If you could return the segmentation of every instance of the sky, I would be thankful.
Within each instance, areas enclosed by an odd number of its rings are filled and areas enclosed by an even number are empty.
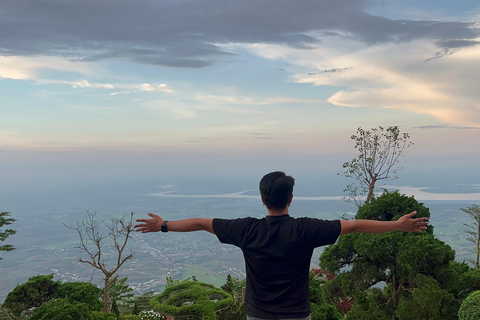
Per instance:
[[[278,169],[305,175],[315,171],[338,173],[342,163],[356,155],[350,136],[360,127],[398,126],[402,132],[408,132],[415,145],[406,151],[402,163],[415,176],[475,177],[480,152],[480,4],[476,1],[417,0],[389,1],[345,0],[306,1],[292,0],[160,0],[2,0],[0,11],[0,163],[4,184],[52,183],[63,180],[85,181],[121,175],[135,176],[213,174],[223,175],[233,172],[256,175]]]

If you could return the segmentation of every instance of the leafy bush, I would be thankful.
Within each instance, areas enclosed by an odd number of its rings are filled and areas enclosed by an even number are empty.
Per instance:
[[[130,315],[120,315],[119,320],[141,320],[141,318],[137,315],[132,314]]]
[[[20,316],[24,312],[29,309],[38,307],[50,300],[57,291],[61,283],[58,281],[53,281],[53,274],[48,275],[42,275],[32,276],[29,280],[22,284],[16,286],[7,296],[3,305],[3,307],[7,309],[16,316]]]
[[[84,303],[72,302],[66,298],[61,298],[57,299],[53,299],[34,309],[30,318],[28,319],[35,320],[91,320],[90,313],[87,305]]]
[[[232,304],[233,300],[230,294],[209,284],[203,283],[196,281],[184,281],[179,284],[166,287],[165,291],[161,294],[154,297],[151,301],[152,306],[158,311],[166,315],[179,316],[191,315],[200,316],[205,320],[216,320],[216,311]]]
[[[463,301],[458,313],[459,319],[460,320],[476,320],[480,319],[480,291],[476,291],[472,293]]]
[[[116,320],[116,316],[115,315],[111,313],[107,313],[100,311],[94,311],[92,312],[91,313],[91,320]]]
[[[88,306],[89,310],[96,311],[100,311],[103,306],[103,302],[100,300],[101,296],[102,290],[95,285],[89,282],[66,282],[66,283],[60,283],[57,293],[53,296],[61,298],[68,298],[70,301],[75,302],[84,303]]]

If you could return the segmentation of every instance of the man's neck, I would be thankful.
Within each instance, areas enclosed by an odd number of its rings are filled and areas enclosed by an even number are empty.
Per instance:
[[[268,216],[280,216],[287,215],[289,214],[288,207],[288,205],[285,209],[277,210],[268,209]]]

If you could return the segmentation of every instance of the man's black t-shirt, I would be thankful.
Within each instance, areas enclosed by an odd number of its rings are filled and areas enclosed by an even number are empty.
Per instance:
[[[311,218],[294,218],[288,215],[268,216],[262,219],[250,218],[245,218],[229,220],[225,219],[213,219],[213,229],[220,242],[235,245],[243,251],[245,262],[247,278],[246,299],[247,314],[252,317],[268,319],[281,318],[299,318],[310,315],[309,298],[309,275],[310,263],[314,248],[321,246],[335,243],[340,233],[341,228],[339,220],[330,221]]]

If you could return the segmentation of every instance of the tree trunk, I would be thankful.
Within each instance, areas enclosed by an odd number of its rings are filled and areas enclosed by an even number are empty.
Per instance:
[[[369,184],[369,188],[367,196],[365,202],[365,204],[368,204],[370,201],[374,191],[376,180],[371,180],[373,181]]]
[[[394,307],[395,311],[397,309],[398,305],[398,297],[397,297],[399,285],[397,281],[396,272],[396,260],[392,266],[392,300]]]
[[[103,311],[104,312],[108,313],[110,311],[109,304],[109,279],[110,277],[105,276],[104,283],[104,292],[102,297],[104,302]]]

